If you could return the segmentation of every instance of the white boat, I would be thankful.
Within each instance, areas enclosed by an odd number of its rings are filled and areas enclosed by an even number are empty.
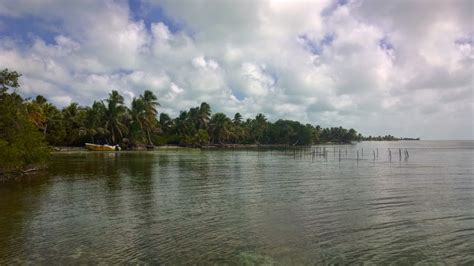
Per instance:
[[[122,149],[117,145],[114,146],[110,145],[102,145],[89,143],[85,143],[85,147],[89,150],[94,151],[119,151]]]

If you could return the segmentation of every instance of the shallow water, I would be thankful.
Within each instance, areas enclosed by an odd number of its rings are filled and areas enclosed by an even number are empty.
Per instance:
[[[474,264],[474,141],[408,141],[404,142],[365,142],[354,145],[326,146],[328,157],[280,151],[212,150],[174,150],[146,152],[55,154],[48,172],[0,183],[0,265],[18,262],[45,263],[104,263],[137,262],[175,264],[214,263],[247,264],[317,264],[366,262],[380,264],[394,263],[401,264],[427,263]],[[398,148],[408,149],[409,159],[399,159]],[[373,152],[377,147],[380,155],[374,161]],[[392,149],[392,162],[389,161],[387,147]],[[356,161],[358,149],[360,158]]]

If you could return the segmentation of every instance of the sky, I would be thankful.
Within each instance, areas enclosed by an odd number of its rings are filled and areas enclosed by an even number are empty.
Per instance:
[[[204,101],[210,104],[214,112],[223,112],[230,116],[239,111],[246,119],[262,112],[271,120],[290,119],[325,127],[338,126],[353,128],[365,135],[393,135],[403,137],[420,137],[424,139],[474,139],[474,1],[404,0],[265,1],[261,0],[161,0],[103,0],[66,1],[62,0],[0,0],[0,69],[7,68],[23,74],[18,92],[27,98],[40,94],[61,108],[75,101],[86,106],[98,99],[105,99],[111,90],[119,90],[128,103],[147,89],[155,92],[161,104],[160,111],[174,116]]]

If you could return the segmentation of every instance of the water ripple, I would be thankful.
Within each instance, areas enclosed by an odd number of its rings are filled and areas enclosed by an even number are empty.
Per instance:
[[[0,187],[0,264],[168,264],[172,265],[199,264],[259,265],[264,264],[298,265],[329,264],[427,264],[474,265],[474,207],[472,153],[457,154],[455,149],[422,147],[411,153],[410,160],[406,162],[335,160],[312,161],[307,158],[296,159],[281,152],[213,151],[192,152],[173,151],[146,153],[122,153],[117,157],[97,156],[90,154],[57,154],[49,173],[25,183],[8,183]],[[347,146],[349,152],[355,152],[358,146]],[[411,144],[419,147],[423,142]]]

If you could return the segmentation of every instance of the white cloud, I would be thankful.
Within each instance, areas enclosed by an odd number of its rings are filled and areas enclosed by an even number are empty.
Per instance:
[[[354,0],[342,5],[335,1],[216,1],[141,1],[145,8],[159,6],[167,19],[151,21],[131,13],[126,1],[67,1],[51,0],[44,2],[20,0],[13,2],[0,0],[0,15],[17,18],[37,18],[51,29],[55,36],[51,42],[34,35],[33,41],[27,44],[5,34],[0,35],[0,67],[7,67],[23,73],[21,92],[28,96],[42,94],[61,107],[73,101],[89,105],[93,100],[106,98],[111,89],[119,90],[129,100],[148,88],[157,94],[163,110],[174,114],[207,100],[216,111],[254,116],[259,112],[266,113],[270,119],[285,118],[331,126],[339,125],[356,128],[366,134],[387,134],[436,138],[473,138],[473,65],[474,64],[471,1],[394,1]],[[0,34],[7,31],[8,26],[0,18]],[[438,128],[444,123],[450,126]]]

